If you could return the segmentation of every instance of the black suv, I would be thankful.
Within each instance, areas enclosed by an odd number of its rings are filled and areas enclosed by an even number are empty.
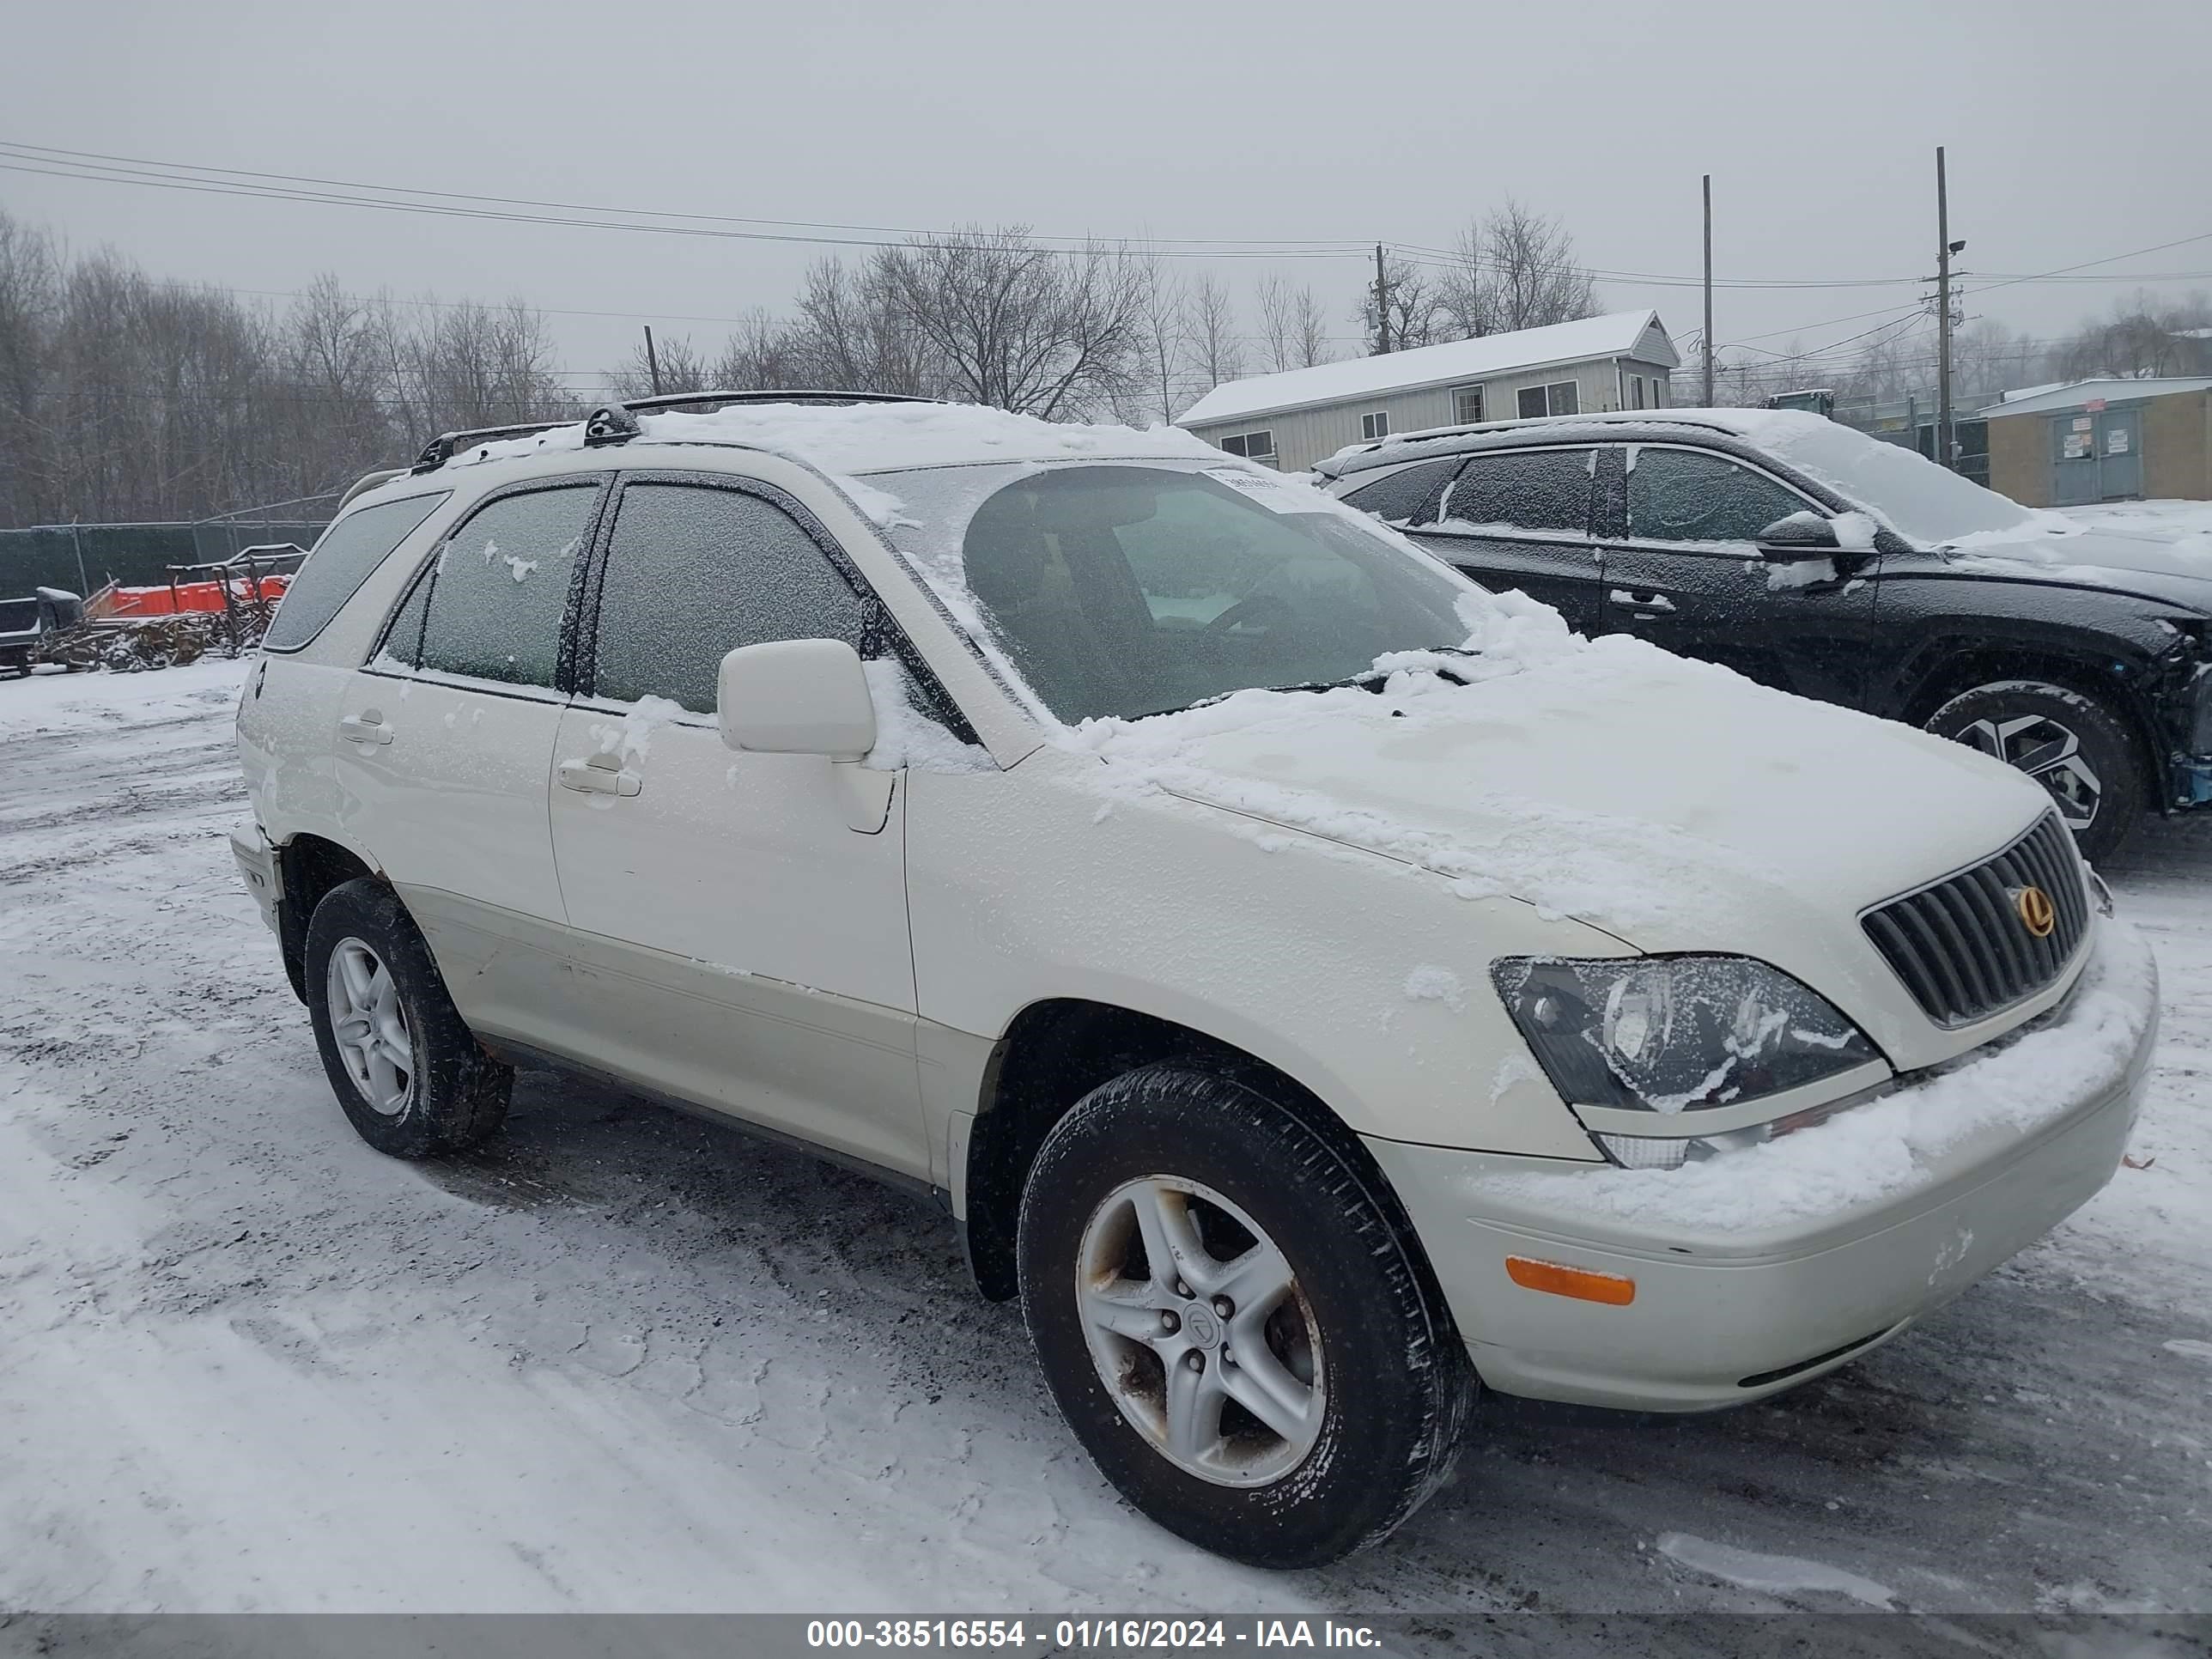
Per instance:
[[[1419,433],[1343,451],[1316,469],[1330,492],[1407,532],[1439,556],[1492,588],[1516,587],[1556,607],[1583,633],[1628,632],[1782,689],[1909,722],[1984,749],[2044,781],[2088,858],[2110,854],[2148,807],[2179,811],[2212,801],[2212,562],[2159,538],[2087,532],[2055,514],[2031,512],[1918,456],[1816,416],[1787,411],[1693,410],[1521,421]]]

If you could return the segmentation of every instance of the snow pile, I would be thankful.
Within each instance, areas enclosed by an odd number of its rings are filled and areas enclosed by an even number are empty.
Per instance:
[[[1484,1194],[1565,1216],[1577,1214],[1663,1229],[1680,1227],[1750,1232],[1886,1202],[1933,1180],[1936,1163],[1966,1142],[1997,1132],[2026,1138],[2057,1121],[2127,1062],[2154,1013],[2156,971],[2148,947],[2131,926],[2106,919],[2099,925],[2095,955],[2063,1015],[1938,1069],[1934,1076],[1784,1137],[1668,1170],[1613,1169],[1482,1177],[1472,1183]]]
[[[911,680],[902,663],[893,657],[866,661],[863,665],[871,690],[878,727],[877,742],[862,763],[873,769],[895,770],[902,768],[941,773],[993,771],[997,766],[986,749],[963,742],[915,706]]]
[[[654,733],[664,726],[690,719],[690,713],[672,699],[649,694],[635,701],[621,720],[594,724],[590,729],[599,755],[615,757],[623,763],[647,758]]]
[[[1453,1012],[1462,1012],[1466,1005],[1466,988],[1459,976],[1448,967],[1425,965],[1414,969],[1407,975],[1402,988],[1407,1000],[1415,1001],[1438,1000]]]

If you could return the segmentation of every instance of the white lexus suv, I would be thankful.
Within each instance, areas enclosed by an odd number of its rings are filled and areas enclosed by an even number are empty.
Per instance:
[[[1042,1365],[1076,1436],[1129,1501],[1178,1534],[1249,1563],[1323,1563],[1384,1535],[1447,1476],[1478,1389],[1642,1410],[1694,1411],[1755,1400],[1848,1363],[1955,1295],[2095,1194],[2122,1156],[2154,1036],[2157,988],[2144,946],[2104,908],[2045,793],[2015,771],[1953,743],[1776,692],[1626,637],[1585,640],[1519,593],[1489,594],[1350,507],[1176,432],[1049,424],[984,410],[834,393],[602,408],[586,423],[441,439],[410,471],[363,481],[293,582],[242,696],[238,733],[253,811],[234,836],[349,1120],[381,1152],[434,1157],[496,1129],[517,1060],[560,1064],[781,1135],[942,1197],[987,1297],[1020,1298]]]

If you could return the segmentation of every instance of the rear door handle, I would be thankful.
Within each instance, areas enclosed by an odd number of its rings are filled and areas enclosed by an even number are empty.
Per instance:
[[[641,779],[635,773],[622,768],[617,758],[611,756],[595,756],[587,760],[565,760],[557,767],[557,780],[562,787],[576,791],[623,797],[635,797],[641,792]]]
[[[1608,594],[1609,602],[1613,606],[1649,612],[1674,612],[1677,607],[1663,592],[1638,593],[1624,588],[1613,588]]]
[[[383,721],[376,711],[369,710],[358,716],[349,715],[340,720],[339,730],[343,738],[354,742],[367,744],[390,744],[393,739],[393,729]]]

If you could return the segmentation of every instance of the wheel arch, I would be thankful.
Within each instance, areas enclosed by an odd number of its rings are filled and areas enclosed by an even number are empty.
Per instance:
[[[2027,644],[1957,641],[1931,645],[1926,662],[1902,702],[1900,719],[1921,727],[1946,703],[1976,687],[2013,680],[2039,680],[2106,703],[2120,718],[2133,743],[2154,801],[2163,795],[2154,717],[2146,698],[2108,650],[2100,654]]]
[[[344,882],[365,877],[380,878],[381,872],[362,854],[332,839],[304,831],[274,848],[279,872],[278,930],[280,946],[289,981],[303,1003],[307,1000],[305,980],[306,946],[309,920],[324,895]]]
[[[1237,1045],[1186,1024],[1114,1004],[1064,996],[1040,1000],[1021,1009],[995,1046],[983,1073],[967,1151],[963,1240],[977,1290],[990,1301],[1009,1300],[1018,1292],[1015,1256],[1016,1224],[1027,1175],[1050,1131],[1085,1095],[1106,1082],[1148,1064],[1170,1060],[1233,1073],[1250,1084],[1337,1151],[1359,1175],[1397,1231],[1435,1308],[1448,1319],[1436,1277],[1404,1205],[1356,1132],[1314,1091],[1282,1068]]]

